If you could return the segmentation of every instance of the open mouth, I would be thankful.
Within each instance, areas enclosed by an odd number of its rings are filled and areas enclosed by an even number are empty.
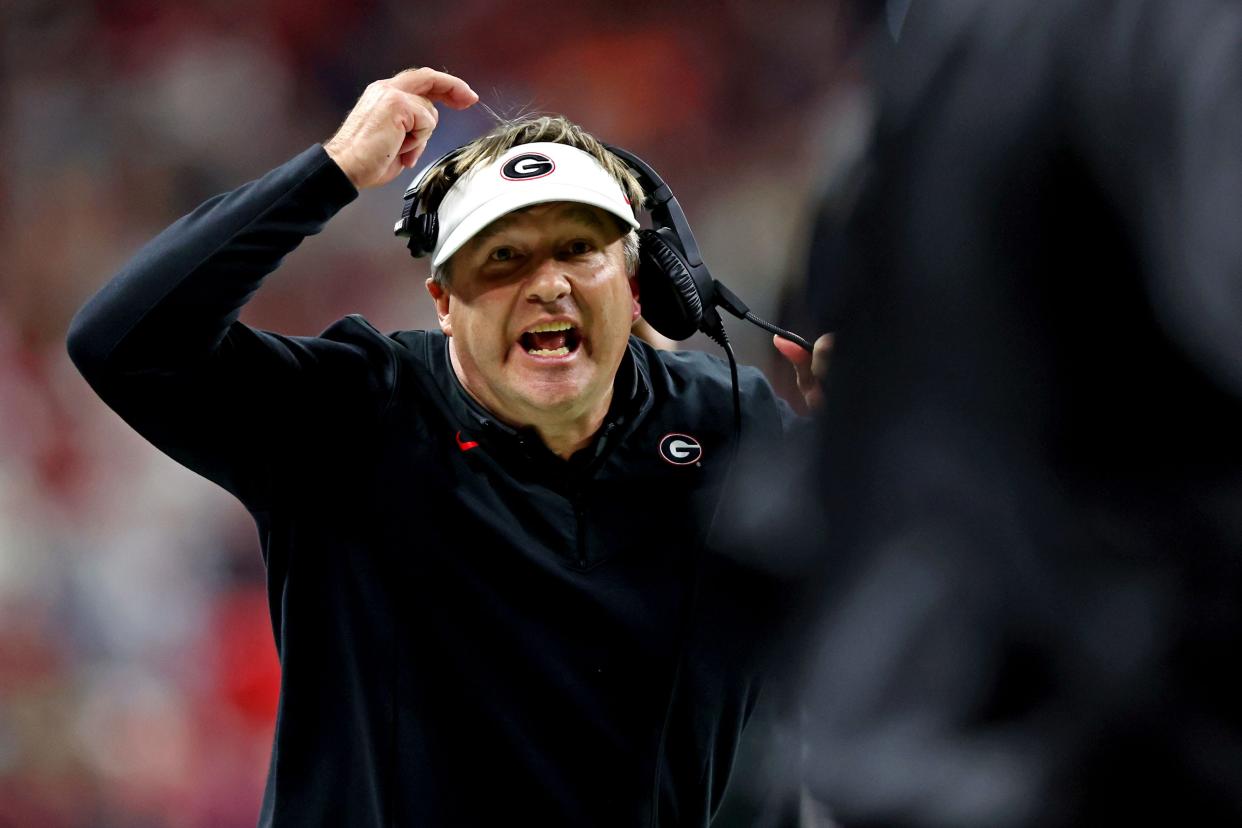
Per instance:
[[[581,336],[576,328],[567,321],[545,323],[534,326],[520,336],[519,343],[528,354],[538,357],[559,357],[566,356],[576,351],[581,343]]]

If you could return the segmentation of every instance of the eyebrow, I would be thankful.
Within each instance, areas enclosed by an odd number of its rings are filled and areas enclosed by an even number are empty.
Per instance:
[[[555,216],[575,221],[597,231],[607,232],[607,228],[601,220],[598,214],[585,205],[578,203],[568,203],[560,208],[555,212]],[[492,237],[506,230],[512,222],[511,216],[538,205],[529,205],[499,218],[488,225],[476,234],[471,241],[479,246]]]

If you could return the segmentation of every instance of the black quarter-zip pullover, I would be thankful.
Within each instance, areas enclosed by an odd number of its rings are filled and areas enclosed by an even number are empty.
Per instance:
[[[617,377],[612,408],[592,444],[567,461],[552,454],[533,433],[501,424],[462,390],[447,359],[447,340],[440,332],[404,331],[384,336],[358,315],[345,316],[316,337],[284,336],[237,322],[239,310],[283,257],[357,195],[350,182],[317,145],[262,178],[207,202],[153,239],[76,315],[68,345],[77,367],[107,404],[160,450],[239,497],[256,520],[268,578],[269,607],[283,674],[274,744],[260,820],[261,826],[445,826],[523,823],[584,826],[705,825],[719,803],[740,732],[757,693],[763,627],[781,601],[771,583],[702,546],[733,450],[729,373],[721,360],[700,353],[662,353],[632,338]],[[780,436],[794,419],[757,370],[743,369],[741,386],[747,435]],[[702,447],[699,462],[675,466],[660,454],[663,437],[687,434]]]

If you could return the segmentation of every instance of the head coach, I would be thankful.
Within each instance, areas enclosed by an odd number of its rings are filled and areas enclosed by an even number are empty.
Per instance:
[[[464,109],[478,100],[468,85],[449,74],[418,68],[370,85],[336,134],[251,183],[207,201],[149,242],[73,319],[68,344],[73,361],[101,398],[158,449],[237,496],[256,520],[267,570],[270,614],[283,673],[278,715],[260,822],[264,826],[427,826],[530,823],[585,826],[706,825],[720,802],[739,736],[758,692],[766,625],[782,604],[780,587],[711,551],[707,532],[734,452],[730,375],[722,361],[702,353],[660,352],[629,333],[639,315],[637,213],[644,195],[632,171],[595,139],[561,117],[507,122],[433,166],[421,182],[437,221],[428,284],[441,330],[380,333],[358,315],[345,316],[316,337],[285,336],[241,324],[238,312],[287,254],[365,189],[387,183],[416,163],[438,121],[435,104]],[[748,438],[781,438],[795,419],[757,371],[741,372],[742,412]]]

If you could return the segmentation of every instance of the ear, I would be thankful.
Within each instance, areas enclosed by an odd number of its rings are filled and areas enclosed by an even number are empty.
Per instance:
[[[629,284],[632,296],[632,323],[638,320],[641,313],[641,308],[639,300],[639,287],[637,275],[629,277]]]
[[[450,310],[450,295],[448,291],[429,277],[425,283],[428,292],[432,298],[435,305],[439,325],[443,333],[447,336],[452,336]]]

